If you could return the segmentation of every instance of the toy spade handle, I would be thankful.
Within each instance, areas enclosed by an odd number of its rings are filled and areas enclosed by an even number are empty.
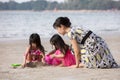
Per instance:
[[[14,67],[21,66],[21,64],[10,64]]]

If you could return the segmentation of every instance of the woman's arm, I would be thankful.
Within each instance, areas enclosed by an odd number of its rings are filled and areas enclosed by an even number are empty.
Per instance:
[[[74,38],[73,40],[72,38],[71,43],[73,47],[75,56],[76,63],[77,64],[73,66],[77,68],[79,67],[79,62],[81,58],[80,49],[80,47],[79,47],[77,42]]]

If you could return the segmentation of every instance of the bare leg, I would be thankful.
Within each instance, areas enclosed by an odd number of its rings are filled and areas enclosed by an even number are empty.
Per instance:
[[[62,63],[57,66],[59,67],[64,67],[64,65]]]
[[[26,59],[28,62],[32,62],[32,55],[30,54],[28,54]]]

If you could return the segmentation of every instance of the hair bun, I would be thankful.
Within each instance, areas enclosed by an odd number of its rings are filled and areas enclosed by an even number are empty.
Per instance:
[[[70,19],[68,17],[64,17],[65,21],[66,21],[67,25],[71,25]]]
[[[66,27],[70,27],[71,25],[71,23],[68,17],[58,17],[54,23],[53,26],[54,28],[62,26],[61,25],[61,24],[65,26]]]

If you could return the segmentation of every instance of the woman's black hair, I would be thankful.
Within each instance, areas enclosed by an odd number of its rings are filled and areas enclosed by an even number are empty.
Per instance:
[[[44,47],[43,47],[41,43],[40,36],[36,33],[34,33],[30,35],[29,42],[30,48],[33,42],[34,43],[35,43],[38,48],[44,53],[45,53]]]
[[[54,45],[56,50],[59,49],[60,49],[60,50],[64,55],[66,53],[69,48],[70,47],[66,44],[65,43],[63,39],[61,38],[62,37],[57,34],[55,34],[51,37],[50,42],[53,46]]]
[[[60,25],[64,25],[66,27],[70,27],[71,25],[71,23],[68,17],[58,17],[55,21],[53,25],[53,28],[57,29],[55,28],[60,27],[62,26]]]

